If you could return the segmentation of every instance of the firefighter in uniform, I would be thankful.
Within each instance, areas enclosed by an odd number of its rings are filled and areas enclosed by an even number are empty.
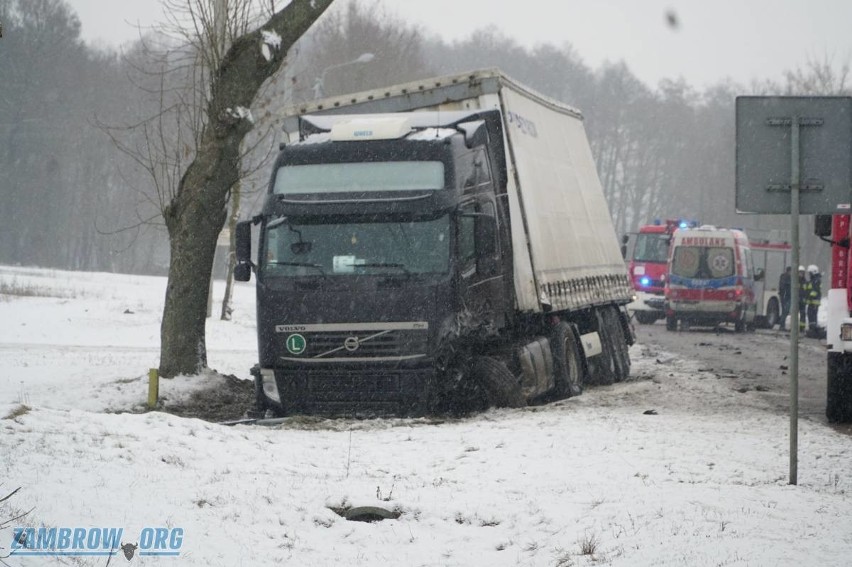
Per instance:
[[[821,275],[816,265],[809,265],[807,270],[808,276],[808,281],[805,285],[805,290],[804,297],[807,310],[808,330],[808,335],[816,337],[819,333],[819,328],[817,319],[819,306],[821,301]]]

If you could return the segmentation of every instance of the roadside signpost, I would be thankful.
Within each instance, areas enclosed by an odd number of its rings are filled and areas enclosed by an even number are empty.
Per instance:
[[[793,271],[799,264],[799,214],[839,214],[852,212],[852,111],[852,97],[812,97],[742,96],[736,98],[736,207],[738,213],[790,214]],[[789,484],[797,484],[798,400],[799,279],[793,275],[791,283],[790,389],[790,457]]]

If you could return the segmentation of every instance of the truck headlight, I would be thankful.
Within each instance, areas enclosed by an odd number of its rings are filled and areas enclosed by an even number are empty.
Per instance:
[[[840,329],[840,337],[842,341],[852,341],[852,323],[842,323]]]
[[[274,402],[279,403],[281,402],[280,396],[275,378],[274,371],[270,369],[261,369],[262,388],[265,396]]]

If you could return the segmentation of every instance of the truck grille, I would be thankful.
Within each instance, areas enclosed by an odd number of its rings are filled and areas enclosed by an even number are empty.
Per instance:
[[[298,354],[293,354],[284,347],[281,351],[288,360],[330,360],[371,358],[375,359],[419,356],[426,355],[428,332],[420,330],[387,330],[389,331],[321,332],[307,332],[301,333],[305,340],[305,350]]]
[[[285,395],[294,412],[335,415],[421,415],[425,412],[430,380],[434,371],[430,368],[404,369],[400,368],[363,370],[339,368],[334,370],[321,368],[313,368],[289,373],[283,383]]]

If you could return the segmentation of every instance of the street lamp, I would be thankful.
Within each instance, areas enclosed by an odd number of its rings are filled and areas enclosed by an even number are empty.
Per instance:
[[[316,80],[313,89],[315,98],[321,98],[324,94],[324,80],[327,73],[332,70],[351,65],[367,63],[373,60],[375,56],[373,53],[366,52],[357,57],[356,59],[346,62],[329,66],[324,69]]]

